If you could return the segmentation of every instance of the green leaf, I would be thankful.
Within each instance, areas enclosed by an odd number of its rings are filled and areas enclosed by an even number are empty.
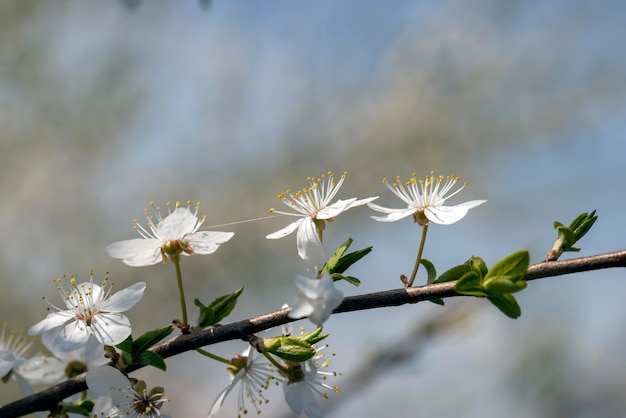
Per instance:
[[[435,304],[443,306],[445,305],[445,303],[443,299],[437,298],[439,299],[430,299],[429,301]]]
[[[127,338],[116,346],[118,348],[122,351],[131,354],[133,353],[133,339],[131,334]]]
[[[199,299],[194,299],[194,304],[200,308],[200,311],[198,319],[194,325],[194,328],[203,328],[216,325],[222,320],[230,314],[236,305],[238,298],[244,290],[242,286],[233,293],[221,296],[212,301],[208,306],[204,306]]]
[[[155,352],[151,351],[144,351],[135,358],[133,358],[133,365],[152,366],[163,371],[166,371],[166,363],[160,355]]]
[[[570,227],[574,232],[576,241],[582,238],[590,229],[596,221],[598,217],[595,215],[596,209],[590,213],[584,213],[580,215],[573,221]]]
[[[436,277],[436,270],[433,264],[433,263],[426,259],[421,259],[420,262],[425,268],[427,272],[428,275],[427,282],[428,285],[433,283]]]
[[[557,228],[558,235],[561,240],[563,243],[563,247],[567,248],[574,244],[576,240],[574,232],[569,228],[567,227],[561,227]]]
[[[335,252],[329,259],[324,266],[321,271],[322,274],[327,272],[332,273],[334,272],[341,273],[344,271],[336,271],[335,269],[341,257],[350,246],[353,242],[352,238],[348,238]]]
[[[522,290],[527,287],[527,283],[524,280],[512,281],[508,279],[495,279],[486,283],[484,286],[485,291],[490,295],[496,295],[506,293],[514,293]]]
[[[432,282],[435,283],[441,283],[446,282],[455,281],[461,278],[465,274],[471,270],[468,264],[457,265],[448,270],[441,275]]]
[[[241,287],[234,292],[230,294],[219,297],[212,302],[209,306],[214,312],[213,325],[218,323],[230,314],[236,305],[238,298],[245,288]]]
[[[530,258],[528,250],[520,250],[502,259],[491,268],[484,277],[483,284],[485,286],[491,281],[497,279],[507,279],[513,282],[515,282],[523,278],[527,271],[530,263]]]
[[[486,264],[482,258],[474,256],[473,256],[468,259],[466,263],[470,269],[478,273],[480,277],[484,277],[486,274],[488,270]]]
[[[145,351],[159,342],[169,335],[170,335],[173,330],[173,326],[170,325],[156,330],[146,332],[135,340],[132,344],[132,350],[133,358],[138,355]],[[135,362],[135,359],[132,361]]]
[[[206,306],[204,306],[200,300],[196,298],[194,301],[194,304],[199,307],[199,315],[197,320],[193,328],[204,328],[216,323],[214,320],[215,319],[215,315],[212,309]]]
[[[517,319],[521,314],[521,309],[515,298],[510,294],[506,293],[501,295],[490,295],[486,298],[502,312],[509,317],[513,319]]]
[[[341,274],[337,273],[332,273],[331,276],[335,282],[336,281],[343,280],[355,286],[359,286],[361,285],[361,281],[357,278],[352,276],[345,276]]]
[[[330,269],[330,273],[342,273],[355,263],[368,254],[372,251],[373,247],[368,247],[363,249],[355,251],[344,256],[340,258],[334,267]]]
[[[484,291],[481,285],[481,281],[479,275],[474,271],[470,271],[465,274],[456,282],[455,287],[455,291],[460,294],[481,297],[488,295]]]

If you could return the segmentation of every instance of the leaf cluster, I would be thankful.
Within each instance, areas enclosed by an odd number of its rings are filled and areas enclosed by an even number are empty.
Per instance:
[[[479,257],[472,257],[463,264],[453,267],[434,280],[434,283],[456,281],[455,290],[459,294],[478,297],[485,297],[508,317],[515,319],[521,315],[521,308],[512,294],[521,291],[528,285],[523,279],[531,262],[528,250],[521,250],[502,259],[489,270],[483,259]]]

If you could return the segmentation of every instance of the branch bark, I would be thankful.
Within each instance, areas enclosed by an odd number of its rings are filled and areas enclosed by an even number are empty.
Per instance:
[[[291,308],[285,308],[248,319],[186,335],[178,335],[153,347],[153,351],[166,358],[201,347],[225,341],[239,339],[248,341],[249,336],[258,332],[295,321],[287,316]],[[404,288],[346,297],[338,308],[334,310],[333,314],[411,304],[427,300],[460,296],[454,289],[455,282],[448,282],[420,287]],[[85,373],[34,394],[0,407],[0,418],[15,418],[39,411],[54,410],[58,402],[72,395],[87,389]],[[524,279],[528,281],[581,272],[618,267],[626,267],[626,250],[561,261],[546,261],[530,266]],[[140,367],[126,369],[130,372]]]

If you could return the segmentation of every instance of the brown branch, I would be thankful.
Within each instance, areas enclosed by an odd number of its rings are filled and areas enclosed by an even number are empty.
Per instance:
[[[250,335],[294,321],[286,315],[291,310],[287,308],[267,313],[256,317],[186,335],[179,335],[157,345],[151,349],[165,358],[201,347],[225,341],[239,339],[246,341]],[[454,289],[455,281],[419,287],[405,288],[378,292],[348,297],[334,310],[334,314],[410,304],[428,300],[458,296]],[[84,374],[0,407],[0,418],[15,418],[39,411],[53,410],[60,401],[87,388]],[[562,261],[543,262],[530,266],[525,277],[527,281],[586,271],[618,267],[626,267],[626,250]],[[132,371],[140,367],[126,369]]]

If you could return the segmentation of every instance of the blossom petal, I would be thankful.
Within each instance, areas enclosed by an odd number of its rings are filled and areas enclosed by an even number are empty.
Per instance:
[[[156,230],[159,239],[165,242],[165,241],[178,239],[189,233],[194,232],[198,221],[197,217],[186,207],[180,207],[170,214],[161,222],[157,225]]]
[[[372,203],[368,203],[369,207],[374,210],[386,214],[385,216],[371,216],[371,218],[377,221],[382,222],[393,222],[407,217],[415,213],[418,209],[411,207],[400,209],[396,209],[383,207]]]
[[[154,265],[164,260],[160,250],[163,242],[157,239],[151,239],[137,238],[113,243],[106,247],[107,253],[114,258],[120,259],[126,264],[130,266],[143,266]]]
[[[310,217],[305,217],[302,221],[297,233],[297,247],[299,256],[306,262],[311,270],[315,272],[322,268],[325,262],[325,258],[321,241],[318,235],[317,229],[313,221]]]
[[[314,279],[303,276],[296,276],[296,284],[298,291],[298,302],[293,308],[287,316],[298,319],[308,315],[310,321],[318,326],[322,326],[332,313],[335,308],[340,305],[343,299],[343,292],[335,288],[333,278],[326,273],[321,279]]]
[[[286,402],[291,409],[299,415],[303,410],[309,418],[323,418],[323,415],[317,403],[314,390],[310,383],[316,379],[317,369],[311,360],[302,364],[305,377],[303,381],[289,384],[287,380],[283,385],[283,389]]]
[[[31,337],[45,331],[47,331],[64,326],[67,322],[72,320],[74,316],[72,312],[64,311],[57,312],[51,312],[42,320],[29,328],[28,333]]]
[[[113,346],[118,344],[125,340],[130,335],[132,330],[130,322],[126,316],[118,313],[101,313],[93,317],[90,328],[96,338],[103,344]],[[86,338],[84,342],[86,344]]]
[[[58,332],[57,336],[53,341],[52,346],[54,351],[72,351],[78,349],[87,342],[90,334],[84,322],[75,320],[68,323],[59,330],[51,330],[47,332]]]
[[[474,200],[454,206],[447,206],[427,207],[424,212],[427,218],[432,222],[438,224],[447,225],[452,224],[462,219],[470,209],[486,202],[486,200]]]
[[[301,223],[304,222],[305,218],[301,218],[291,223],[285,227],[273,233],[266,236],[266,239],[276,239],[281,238],[290,234],[299,228]]]
[[[339,200],[334,203],[329,205],[318,211],[315,217],[318,219],[327,219],[334,218],[343,212],[351,207],[354,202],[356,202],[356,198],[353,198],[345,200]]]
[[[196,254],[210,254],[216,251],[219,245],[228,241],[234,236],[234,232],[206,231],[202,231],[188,234],[184,237]]]
[[[119,370],[110,366],[106,365],[90,369],[87,373],[86,378],[86,382],[89,389],[96,394],[102,396],[109,396],[118,391],[119,388],[125,388],[129,386],[129,381]]]
[[[0,350],[0,376],[5,376],[12,368],[16,360],[14,356],[10,351],[6,350]]]
[[[142,297],[146,286],[146,282],[139,282],[113,294],[111,297],[102,302],[99,308],[103,311],[114,312],[123,312],[132,308]]]
[[[209,418],[214,417],[218,413],[222,406],[226,398],[239,381],[243,377],[246,372],[246,368],[242,368],[242,369],[238,371],[234,378],[231,382],[218,396],[214,402],[208,415]]]
[[[59,359],[46,356],[37,356],[26,360],[20,361],[18,366],[16,366],[14,370],[28,382],[33,385],[48,384],[56,383],[62,381],[65,377],[64,365]]]

